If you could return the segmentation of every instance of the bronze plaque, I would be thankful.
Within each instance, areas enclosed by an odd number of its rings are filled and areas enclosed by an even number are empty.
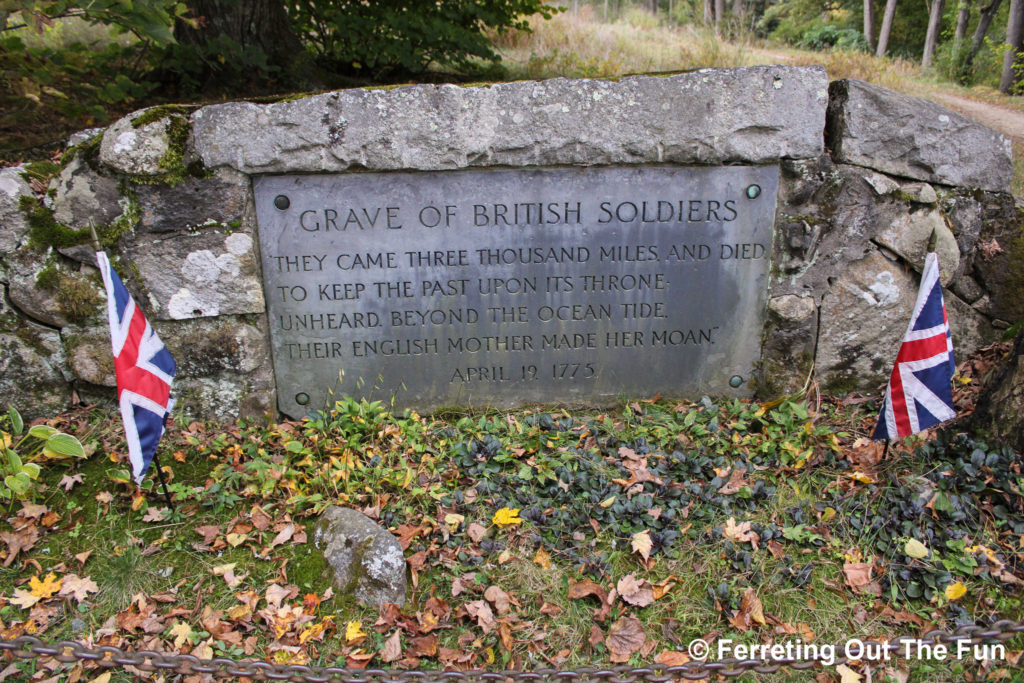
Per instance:
[[[604,403],[619,397],[726,395],[749,395],[748,381],[757,357],[766,297],[779,168],[638,166],[622,167],[264,176],[254,180],[265,287],[280,410],[294,418],[322,408],[345,393],[423,410],[454,406],[501,407],[531,403]]]

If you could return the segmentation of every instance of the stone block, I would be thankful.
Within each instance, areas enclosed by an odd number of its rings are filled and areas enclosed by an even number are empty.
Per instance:
[[[225,233],[221,228],[190,234],[178,234],[164,238],[144,237],[135,241],[126,251],[137,268],[150,295],[149,310],[152,320],[180,320],[192,318],[264,312],[265,306],[262,285],[252,237],[244,232]]]
[[[75,269],[54,253],[31,249],[23,249],[6,255],[7,276],[11,301],[18,309],[31,318],[44,324],[59,328],[73,323],[83,324],[100,320],[105,314],[105,292],[97,269],[86,267]]]
[[[133,112],[111,125],[106,131],[100,145],[100,160],[103,165],[115,171],[129,175],[158,176],[172,170],[167,167],[168,155],[184,151],[174,148],[182,144],[175,134],[175,128],[185,121],[182,113],[170,112],[161,117],[154,107]]]
[[[20,208],[21,197],[32,195],[31,188],[21,175],[24,171],[24,167],[18,166],[0,169],[0,255],[13,250],[25,239],[29,228],[26,216]]]
[[[117,180],[96,173],[86,162],[79,158],[75,158],[65,167],[50,186],[56,191],[53,201],[54,219],[60,223],[73,229],[106,226],[111,224],[120,217],[123,211]]]
[[[759,66],[733,69],[707,69],[666,77],[631,77],[616,81],[560,79],[495,84],[482,87],[416,85],[386,90],[364,89],[345,90],[278,104],[230,103],[203,107],[192,114],[194,151],[207,168],[229,166],[245,173],[336,172],[352,169],[389,170],[439,170],[478,166],[524,166],[635,163],[711,164],[734,162],[765,164],[788,158],[812,158],[821,154],[828,79],[820,67]]]
[[[836,162],[854,164],[898,176],[946,185],[1009,193],[1013,172],[1010,141],[999,133],[935,103],[854,79],[844,79],[831,83],[826,140]]]
[[[64,359],[58,332],[27,320],[11,307],[0,291],[0,411],[10,406],[17,408],[27,422],[42,417],[51,417],[71,406],[72,396],[71,386],[64,374]]]
[[[217,225],[226,226],[243,221],[250,203],[250,183],[248,177],[225,168],[208,178],[189,178],[176,185],[151,184],[137,185],[134,190],[140,205],[141,214],[138,229],[144,233],[163,233],[188,230],[200,226]]]
[[[333,585],[341,596],[352,596],[370,607],[390,603],[404,605],[406,598],[406,564],[403,552],[396,538],[389,532],[358,511],[331,505],[324,511],[314,530],[313,543],[323,554],[333,574]]]
[[[942,213],[937,209],[918,209],[900,215],[875,237],[875,242],[895,252],[920,273],[923,269],[925,257],[928,252],[928,244],[933,233],[936,237],[935,251],[938,257],[941,283],[944,287],[950,284],[959,270],[960,262],[960,253],[956,239],[947,225]]]

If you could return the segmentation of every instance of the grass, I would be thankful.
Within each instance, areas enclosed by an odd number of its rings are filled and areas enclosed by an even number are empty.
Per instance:
[[[392,415],[376,404],[343,399],[332,412],[298,423],[243,422],[232,426],[173,426],[162,447],[178,512],[153,515],[165,503],[155,490],[140,499],[115,471],[122,446],[114,417],[103,412],[58,418],[53,425],[80,434],[95,453],[89,460],[47,465],[35,499],[60,519],[33,517],[39,540],[0,573],[0,616],[6,637],[31,631],[47,639],[94,637],[119,646],[265,658],[276,662],[381,665],[385,641],[400,630],[404,657],[391,667],[571,668],[611,662],[606,638],[613,624],[638,618],[648,647],[627,657],[635,666],[663,653],[683,651],[693,637],[755,643],[784,638],[839,644],[851,637],[896,636],[966,618],[1021,617],[1020,590],[999,580],[962,549],[965,543],[987,547],[1013,572],[1024,568],[1015,530],[1024,529],[1024,506],[1004,492],[1022,484],[1020,456],[989,448],[987,484],[973,487],[970,441],[936,442],[920,450],[913,441],[873,467],[857,460],[870,416],[826,399],[813,409],[791,401],[770,409],[739,401],[684,404],[629,402],[610,412],[522,411],[431,417]],[[405,554],[417,567],[402,616],[357,604],[348,595],[331,596],[310,542],[271,544],[289,519],[310,532],[317,513],[330,503],[372,509],[395,534],[416,528]],[[50,572],[64,582],[87,576],[98,589],[82,600],[52,595],[29,609],[12,600]],[[590,580],[606,596],[628,576],[666,590],[645,607],[622,598],[572,597],[571,587]],[[871,563],[881,596],[859,594],[845,585],[844,564],[854,558]],[[949,513],[912,508],[917,482],[957,496]],[[742,631],[734,624],[750,591],[760,600],[767,623]],[[909,663],[922,680],[956,677],[960,663]],[[908,536],[925,541],[934,553],[925,561],[908,560],[902,549]],[[490,518],[502,507],[519,509],[522,522],[499,528]],[[724,528],[749,522],[758,542],[729,540]],[[653,538],[651,560],[644,561],[632,546],[638,532]],[[266,592],[271,585],[293,589],[279,613]],[[952,603],[942,592],[954,580],[968,587],[967,596]],[[496,621],[488,627],[467,611],[485,604]],[[499,588],[513,599],[504,613],[492,592]],[[7,534],[25,527],[13,505]],[[345,637],[351,621],[367,634],[362,641]],[[65,492],[63,475],[81,475],[82,481]],[[733,467],[747,470],[727,493]],[[859,483],[850,474],[866,468],[869,484]],[[762,680],[801,680],[791,671]],[[68,666],[60,675],[81,676]]]

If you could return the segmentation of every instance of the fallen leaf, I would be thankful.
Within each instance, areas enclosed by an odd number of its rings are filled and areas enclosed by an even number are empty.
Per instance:
[[[380,654],[382,661],[386,663],[394,662],[402,657],[402,652],[400,639],[401,631],[397,629],[385,642]]]
[[[639,620],[633,617],[623,617],[612,624],[605,640],[605,644],[609,651],[611,661],[617,663],[626,662],[632,654],[640,650],[644,645],[646,638]]]
[[[486,600],[492,603],[497,611],[498,615],[504,615],[509,611],[512,600],[510,595],[497,586],[493,585],[486,589],[484,596]]]
[[[501,528],[509,526],[522,524],[523,520],[519,516],[520,508],[514,508],[503,507],[495,512],[492,518],[492,523]]]
[[[58,484],[61,487],[63,487],[65,492],[69,492],[77,484],[82,483],[84,475],[80,473],[73,475],[64,474]]]
[[[836,665],[836,670],[840,675],[840,683],[860,683],[862,676],[843,664]]]
[[[486,536],[486,528],[482,525],[476,522],[474,522],[469,524],[466,530],[467,534],[474,543],[478,543]]]
[[[291,539],[295,532],[296,528],[295,524],[290,522],[279,532],[271,542],[269,547],[273,548],[279,545],[286,543]],[[229,536],[229,544],[230,542],[230,534]]]
[[[476,573],[467,573],[453,580],[451,589],[452,597],[456,597],[464,592],[470,591],[475,584]]]
[[[691,661],[690,657],[686,653],[666,650],[655,657],[655,662],[667,666],[681,666]]]
[[[169,635],[174,636],[174,645],[176,649],[180,651],[182,647],[185,643],[189,642],[189,637],[194,633],[191,627],[187,622],[175,621],[170,630]]]
[[[929,553],[927,546],[918,540],[911,537],[905,544],[904,549],[905,554],[911,558],[920,559],[927,557]]]
[[[846,584],[852,588],[857,589],[870,583],[872,579],[871,577],[872,573],[873,565],[869,563],[857,562],[855,563],[845,562],[843,568]]]
[[[80,603],[87,598],[89,593],[97,592],[99,589],[98,585],[89,577],[81,578],[74,574],[67,574],[62,578],[63,584],[58,594],[63,597],[73,597],[76,601]]]
[[[546,570],[550,570],[552,568],[552,564],[549,553],[542,547],[539,547],[533,559],[534,563]]]
[[[211,570],[214,575],[223,577],[226,583],[228,588],[233,588],[241,583],[247,574],[244,574],[240,577],[235,576],[233,569],[234,570],[236,563],[232,563],[216,566]]]
[[[952,601],[957,600],[967,594],[967,588],[962,582],[958,581],[947,585],[944,591],[946,598]]]
[[[607,599],[608,591],[595,582],[589,579],[585,579],[578,582],[570,582],[569,586],[568,597],[571,599],[581,599],[588,596],[596,596],[603,604]]]
[[[149,508],[143,518],[143,522],[160,522],[165,520],[170,514],[170,509],[166,507],[162,508]]]
[[[737,524],[734,518],[730,517],[723,527],[723,536],[727,539],[739,543],[744,543],[749,542],[756,551],[758,546],[759,536],[755,532],[751,531],[751,522],[748,521]]]
[[[225,538],[229,545],[233,547],[237,547],[243,543],[249,538],[248,534],[232,533],[228,533]]]
[[[409,646],[408,655],[416,657],[436,657],[438,652],[439,640],[436,634],[431,634],[424,636],[409,638]]]
[[[488,603],[483,600],[478,600],[466,604],[464,608],[469,615],[475,618],[478,624],[485,634],[489,633],[494,629],[496,622],[494,615]]]
[[[79,561],[81,565],[84,565],[87,560],[91,555],[93,551],[89,550],[75,555],[75,559]]]
[[[649,530],[644,530],[633,535],[631,542],[632,551],[640,554],[645,561],[649,559],[651,551],[653,547],[653,542]]]
[[[650,583],[646,580],[638,581],[633,574],[629,574],[618,581],[616,588],[620,596],[625,602],[638,607],[645,607],[654,602],[654,593]]]
[[[345,634],[345,640],[348,645],[356,645],[362,642],[367,638],[367,634],[363,631],[362,626],[360,621],[351,621],[347,623]]]
[[[41,598],[22,588],[15,588],[13,597],[7,599],[9,602],[24,609],[28,609],[37,603]]]
[[[744,487],[749,485],[745,477],[747,469],[737,468],[732,470],[729,480],[718,490],[718,493],[725,495],[733,495],[737,493]]]
[[[45,578],[41,581],[36,577],[32,577],[29,581],[30,591],[33,595],[41,599],[49,599],[62,588],[62,580],[58,578],[53,572],[49,572]]]
[[[34,526],[30,526],[17,532],[6,531],[0,532],[0,539],[7,544],[8,552],[3,564],[4,568],[10,566],[20,552],[30,550],[35,544],[38,539],[39,533],[38,528]]]
[[[763,606],[753,587],[749,587],[744,591],[739,610],[729,620],[737,629],[744,633],[748,631],[752,624],[766,625],[766,621],[763,613]]]

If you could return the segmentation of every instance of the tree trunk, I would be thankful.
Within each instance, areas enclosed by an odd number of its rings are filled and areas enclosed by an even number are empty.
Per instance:
[[[879,57],[884,56],[887,50],[890,34],[893,23],[896,8],[897,0],[887,0],[878,42],[876,53]]]
[[[939,32],[941,26],[945,0],[932,0],[932,3],[928,26],[922,58],[922,69],[928,69],[931,65],[937,44]]]
[[[732,15],[738,19],[743,17],[743,0],[733,0],[732,7]]]
[[[714,20],[717,31],[724,17],[725,11],[725,0],[714,0],[715,15]]]
[[[713,7],[712,0],[704,0],[704,21],[705,25],[709,25],[714,23],[714,11]]]
[[[1016,87],[1020,80],[1019,75],[1015,68],[1015,63],[1022,47],[1022,39],[1024,39],[1024,0],[1011,0],[1008,19],[1007,38],[1006,42],[1010,47],[1004,58],[1003,72],[999,88],[1000,92],[1007,94],[1015,92]]]
[[[994,17],[998,11],[1001,4],[1002,0],[991,0],[990,4],[980,10],[979,22],[973,35],[970,48],[964,60],[959,77],[962,82],[967,82],[970,76],[973,66],[973,62],[984,43],[984,40]]]
[[[281,0],[189,0],[188,5],[192,15],[201,19],[197,29],[180,22],[175,29],[175,38],[179,43],[203,48],[211,41],[223,37],[231,39],[242,48],[258,48],[266,55],[268,64],[287,70],[303,49],[299,40],[293,31]],[[207,78],[216,83],[220,64],[209,61],[207,65]]]
[[[658,4],[659,6],[658,0],[650,0],[649,4],[649,8],[652,13],[656,15],[658,14]]]
[[[874,52],[876,48],[875,37],[875,14],[873,0],[863,0],[863,30],[867,43],[869,52]]]
[[[958,11],[956,28],[954,35],[954,40],[958,46],[966,39],[966,35],[970,19],[971,4],[972,0],[960,0]]]

